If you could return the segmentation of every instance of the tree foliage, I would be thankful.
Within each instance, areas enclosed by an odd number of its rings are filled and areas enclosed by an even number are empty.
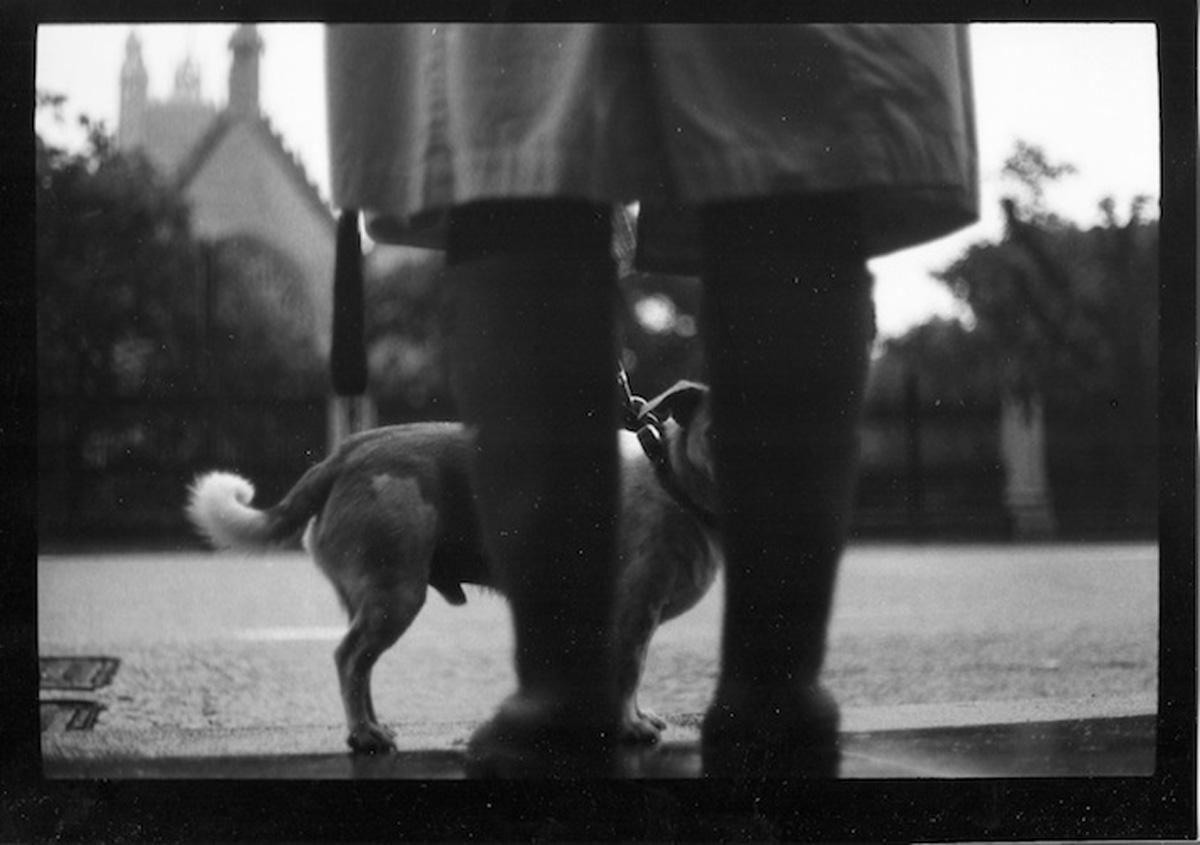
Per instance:
[[[969,327],[958,319],[936,318],[911,329],[902,336],[884,340],[871,369],[867,392],[867,407],[875,409],[900,409],[905,405],[908,379],[915,379],[922,405],[959,409],[995,406],[1000,395],[1000,369],[995,352],[980,332]]]
[[[1096,398],[1151,407],[1157,360],[1158,222],[1143,219],[1145,199],[1135,199],[1124,222],[1119,220],[1112,199],[1103,200],[1104,224],[1084,230],[1048,212],[1043,201],[1045,183],[1073,170],[1067,165],[1051,165],[1039,148],[1021,145],[1009,163],[1026,189],[1024,198],[1005,198],[1006,233],[999,243],[977,243],[937,277],[971,308],[981,340],[994,351],[1002,389],[1022,397],[1037,393],[1075,404]]]
[[[209,391],[236,395],[319,396],[328,383],[327,364],[317,345],[318,328],[301,270],[286,256],[257,238],[237,235],[205,247],[203,294],[207,300],[203,319]]]
[[[392,409],[395,419],[454,417],[454,405],[450,389],[448,352],[443,316],[445,305],[443,286],[440,282],[443,266],[442,253],[430,251],[414,253],[393,262],[375,266],[375,271],[366,273],[364,294],[366,310],[365,339],[367,350],[370,391],[384,408]]]
[[[1064,177],[1077,173],[1077,168],[1069,162],[1051,162],[1044,149],[1023,140],[1017,140],[1013,153],[1006,159],[1002,169],[1002,176],[1011,182],[1015,182],[1019,197],[1016,201],[1022,205],[1027,215],[1042,224],[1059,219],[1047,208],[1045,201],[1046,187]]]
[[[39,496],[48,505],[38,510],[41,531],[74,531],[89,520],[102,527],[130,501],[150,502],[165,489],[179,490],[179,479],[170,473],[219,456],[222,463],[257,456],[279,445],[276,430],[288,429],[291,420],[254,410],[239,417],[226,412],[230,396],[270,397],[289,392],[312,393],[322,389],[324,368],[318,358],[309,303],[293,301],[301,279],[288,262],[258,241],[237,238],[203,246],[193,239],[187,198],[141,154],[118,150],[104,126],[80,117],[86,138],[80,150],[67,150],[36,136],[36,334],[39,399]],[[38,104],[61,121],[63,98],[41,94]]]
[[[1049,432],[1048,454],[1052,486],[1072,493],[1059,497],[1059,507],[1144,520],[1155,508],[1157,439],[1158,222],[1144,217],[1146,199],[1135,198],[1123,220],[1113,199],[1101,201],[1102,224],[1084,229],[1055,215],[1045,204],[1046,185],[1075,171],[1072,166],[1052,162],[1040,148],[1020,143],[1004,171],[1017,182],[1017,192],[1002,201],[1007,227],[1000,242],[975,244],[937,276],[972,312],[972,325],[955,327],[940,322],[922,326],[886,346],[877,381],[905,366],[919,368],[938,392],[966,397],[981,390],[1023,399],[1040,396],[1045,402]]]
[[[36,184],[37,348],[40,390],[43,394],[77,399],[135,395],[144,397],[213,394],[313,393],[322,390],[323,366],[318,351],[310,306],[297,295],[304,288],[299,270],[267,245],[249,238],[233,238],[201,246],[192,236],[188,203],[182,192],[139,152],[120,151],[103,125],[80,117],[87,138],[82,150],[72,152],[36,138]],[[38,104],[61,117],[62,97],[42,94]]]
[[[194,388],[194,360],[199,339],[195,329],[194,296],[195,256],[186,204],[142,156],[118,153],[103,126],[81,118],[88,137],[83,152],[69,152],[36,138],[36,200],[37,344],[39,389],[46,394],[76,397],[101,397],[137,391],[160,393],[186,392]],[[42,95],[43,107],[60,107],[61,99]]]

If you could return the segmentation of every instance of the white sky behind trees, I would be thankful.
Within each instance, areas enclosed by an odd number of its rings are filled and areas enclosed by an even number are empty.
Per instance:
[[[999,199],[1015,187],[1001,179],[1001,168],[1019,138],[1042,147],[1052,161],[1071,162],[1079,171],[1048,190],[1046,203],[1052,211],[1083,226],[1100,223],[1099,201],[1112,195],[1122,217],[1134,196],[1147,195],[1154,201],[1145,212],[1156,215],[1160,174],[1156,34],[1153,24],[974,24],[971,26],[982,198],[982,222],[947,238],[873,261],[880,333],[891,337],[932,316],[960,313],[958,305],[931,273],[949,265],[973,242],[998,239],[1003,231]],[[264,47],[259,97],[264,111],[325,197],[329,196],[322,26],[310,24],[261,24]],[[37,90],[66,95],[66,123],[60,127],[40,116],[36,127],[54,142],[77,148],[84,140],[73,119],[79,113],[102,121],[114,132],[117,124],[120,71],[129,24],[47,25],[38,30],[36,77]],[[139,24],[151,99],[168,98],[177,66],[190,54],[201,68],[203,98],[219,105],[226,101],[232,25]]]

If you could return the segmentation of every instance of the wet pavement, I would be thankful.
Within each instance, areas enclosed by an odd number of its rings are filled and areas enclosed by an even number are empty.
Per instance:
[[[71,673],[60,664],[43,687],[45,773],[52,778],[458,778],[464,739],[513,685],[507,612],[498,596],[473,592],[465,608],[451,608],[433,596],[411,631],[381,660],[376,672],[376,703],[385,721],[405,738],[399,755],[358,761],[345,753],[331,653],[345,624],[329,588],[302,554],[251,556],[184,553],[47,556],[39,558],[39,646],[42,657],[112,658],[80,676],[104,683],[56,683]],[[1071,774],[1147,774],[1153,771],[1157,665],[1157,549],[1152,544],[852,546],[842,567],[825,679],[843,706],[842,777],[990,777]],[[630,759],[632,777],[693,777],[699,772],[695,731],[715,681],[721,593],[719,586],[696,610],[665,626],[653,642],[642,699],[670,722],[663,746]]]
[[[842,779],[912,778],[967,778],[1148,776],[1155,773],[1155,715],[1151,714],[935,727],[907,730],[843,731],[840,738]],[[206,731],[191,737],[130,738],[110,735],[102,741],[48,739],[44,744],[44,774],[51,779],[318,779],[465,779],[461,742],[430,742],[429,747],[376,756],[297,751],[297,736],[286,737],[286,751],[263,753],[285,738],[259,731],[232,737]],[[633,778],[701,778],[703,765],[695,737],[688,741],[672,741],[650,749],[625,749],[621,758],[623,776]],[[1143,709],[1153,701],[1137,702],[1110,706],[1106,710]],[[334,740],[329,735],[307,739]]]

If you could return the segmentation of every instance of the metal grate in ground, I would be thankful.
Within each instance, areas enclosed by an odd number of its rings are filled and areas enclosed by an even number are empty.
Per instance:
[[[81,692],[93,691],[110,683],[121,662],[116,658],[99,656],[74,656],[70,657],[39,657],[39,689],[44,692],[70,691]],[[93,700],[46,697],[39,700],[40,730],[42,734],[68,731],[91,731],[105,706]]]
[[[40,729],[42,733],[49,731],[63,731],[92,730],[103,706],[94,701],[57,699],[40,701]]]
[[[70,657],[39,657],[40,685],[41,690],[73,690],[90,691],[108,685],[120,664],[117,658],[98,656],[74,656]]]

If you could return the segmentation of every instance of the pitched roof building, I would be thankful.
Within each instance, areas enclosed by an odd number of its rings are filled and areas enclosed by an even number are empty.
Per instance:
[[[227,242],[248,243],[274,259],[276,283],[290,287],[283,299],[295,313],[291,316],[313,327],[319,351],[327,355],[330,337],[332,276],[335,248],[335,227],[333,213],[259,107],[259,68],[264,45],[255,25],[243,24],[236,29],[228,44],[233,55],[226,104],[222,107],[203,101],[198,70],[190,56],[176,70],[172,95],[166,100],[148,99],[148,77],[137,32],[130,32],[120,79],[120,107],[117,143],[121,149],[141,149],[166,177],[175,181],[191,204],[193,231],[201,239],[219,245]]]

